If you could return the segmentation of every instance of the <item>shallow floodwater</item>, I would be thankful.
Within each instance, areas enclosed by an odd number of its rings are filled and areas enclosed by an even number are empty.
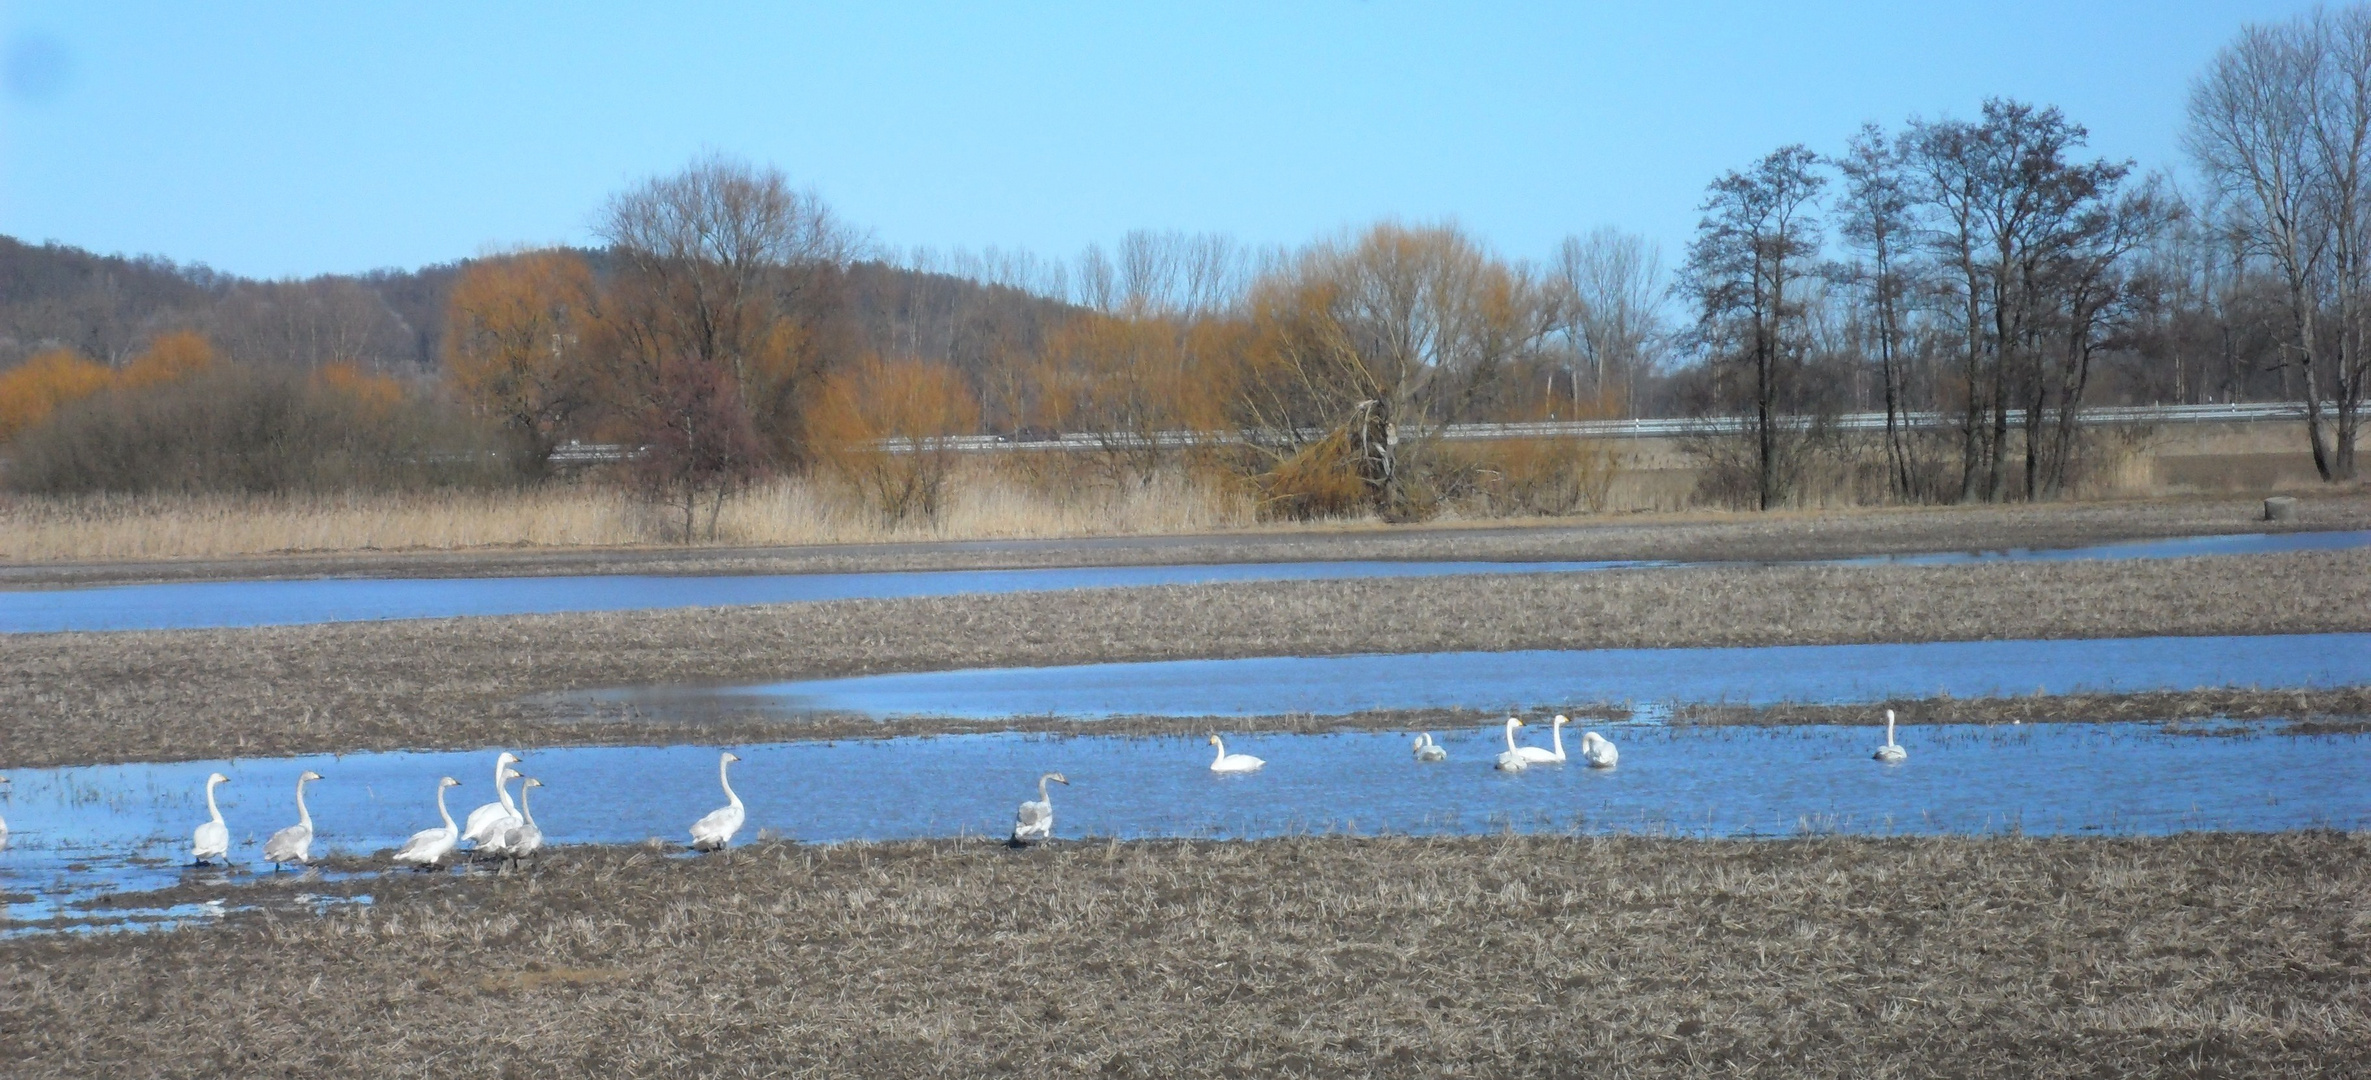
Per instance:
[[[877,716],[1239,716],[1439,708],[1518,709],[1594,702],[1771,704],[1786,703],[1853,704],[1905,698],[2174,691],[2232,687],[2327,688],[2371,684],[2371,633],[1759,647],[1482,652],[1197,660],[903,673],[734,687],[653,687],[559,695],[561,700],[626,702],[647,713],[695,718],[712,711],[851,712]]]
[[[1041,771],[1064,771],[1073,785],[1054,788],[1058,836],[1251,838],[1300,833],[1644,832],[1688,836],[1787,836],[1805,832],[2147,834],[2202,829],[2252,831],[2371,827],[2371,736],[2283,734],[2276,724],[2196,725],[2180,735],[2151,725],[2066,723],[2016,726],[1914,726],[1901,729],[1910,760],[1890,767],[1869,760],[1882,728],[1599,726],[1622,750],[1616,770],[1551,765],[1506,775],[1490,768],[1504,738],[1497,726],[1435,732],[1452,757],[1439,765],[1412,762],[1407,733],[1243,736],[1226,747],[1268,759],[1257,774],[1220,777],[1207,770],[1212,751],[1200,738],[996,734],[742,746],[732,778],[750,813],[741,841],[765,833],[809,842],[1003,834]],[[242,880],[256,870],[260,839],[294,820],[293,777],[308,767],[326,776],[307,788],[318,833],[315,851],[365,854],[395,847],[413,831],[435,825],[434,781],[447,774],[465,782],[451,793],[456,818],[492,796],[490,753],[382,754],[16,771],[5,809],[13,832],[0,863],[7,918],[24,930],[107,891],[160,888],[184,880]],[[683,840],[689,822],[722,803],[714,747],[680,746],[533,750],[521,768],[544,781],[531,806],[554,844]],[[239,871],[182,870],[189,831],[204,818],[203,777],[218,769],[234,779],[220,790]],[[1549,732],[1534,725],[1523,736],[1544,746]]]
[[[1329,561],[1004,570],[725,576],[606,575],[424,579],[343,578],[160,584],[49,590],[0,590],[0,633],[226,627],[450,617],[606,611],[1227,582],[1581,572],[1671,564],[1635,561],[1551,562]],[[2371,546],[2371,530],[2197,537],[2066,548],[1934,553],[1825,560],[1833,564],[1966,562],[2163,558]]]

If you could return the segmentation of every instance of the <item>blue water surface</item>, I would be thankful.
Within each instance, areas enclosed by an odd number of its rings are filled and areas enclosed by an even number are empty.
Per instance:
[[[0,633],[197,628],[573,612],[587,612],[1228,582],[1587,572],[1674,564],[1644,561],[1521,562],[1374,560],[1067,568],[776,575],[601,575],[469,578],[338,578],[153,584],[66,589],[0,590]],[[1830,565],[2165,558],[2350,548],[2371,545],[2371,530],[2195,537],[2064,548],[1892,555],[1817,561]]]
[[[1413,762],[1406,732],[1231,737],[1226,749],[1266,758],[1264,770],[1239,777],[1210,774],[1211,748],[1200,738],[992,734],[745,746],[731,777],[750,814],[742,841],[765,834],[812,842],[1003,834],[1041,771],[1063,771],[1073,784],[1054,788],[1058,836],[1260,838],[1299,833],[1639,832],[1706,837],[1918,833],[2158,834],[2186,830],[2268,831],[2371,827],[2371,736],[2277,734],[2277,724],[2223,724],[2180,735],[2147,724],[2056,723],[2015,726],[1905,726],[1908,762],[1889,766],[1869,760],[1883,728],[1596,726],[1622,749],[1618,769],[1543,765],[1513,776],[1490,768],[1504,735],[1496,724],[1435,733],[1452,757],[1440,765]],[[465,782],[450,795],[455,817],[492,798],[492,752],[366,754],[17,771],[4,807],[12,832],[0,860],[6,919],[36,923],[109,891],[222,879],[220,871],[183,871],[189,833],[204,817],[203,780],[216,769],[234,778],[220,793],[241,874],[256,871],[260,840],[294,820],[293,779],[307,768],[326,778],[307,787],[321,854],[379,852],[436,823],[434,784],[444,774]],[[546,782],[531,798],[537,820],[556,844],[686,840],[687,824],[723,802],[712,746],[531,749],[521,769]]]

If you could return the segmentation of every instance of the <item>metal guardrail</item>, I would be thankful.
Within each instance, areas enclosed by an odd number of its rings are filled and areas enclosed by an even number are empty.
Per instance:
[[[1753,420],[1747,417],[1725,417],[1531,422],[1450,425],[1439,437],[1452,441],[1524,438],[1665,438],[1704,434],[1731,434],[1751,431]],[[1191,431],[1166,431],[1148,437],[1070,433],[1042,439],[1016,439],[994,435],[962,435],[935,441],[942,447],[964,453],[1101,451],[1109,448],[1140,449],[1147,446],[1176,448],[1236,441],[1242,437]],[[2210,405],[2121,406],[2086,409],[2077,418],[2084,425],[2165,424],[2292,420],[2304,417],[2304,405],[2293,402]],[[555,451],[550,461],[557,466],[580,466],[629,460],[640,451],[622,444],[569,444]],[[1847,431],[1884,430],[1886,415],[1880,411],[1839,416],[1836,426]],[[1954,418],[1934,411],[1897,414],[1897,421],[1915,429],[1941,426]],[[894,454],[910,448],[893,442],[882,447]]]

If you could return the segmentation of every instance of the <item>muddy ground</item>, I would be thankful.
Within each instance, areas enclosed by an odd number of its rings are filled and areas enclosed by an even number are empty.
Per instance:
[[[241,558],[117,563],[21,563],[0,565],[0,588],[176,581],[335,576],[447,577],[576,574],[757,574],[1334,560],[1589,561],[1593,560],[1770,561],[2018,547],[2063,547],[2158,537],[2371,528],[2371,492],[2357,489],[2303,496],[2294,522],[2264,523],[2260,498],[2198,497],[2081,503],[1783,511],[1761,514],[1702,512],[1605,516],[1585,519],[1413,525],[1280,525],[1225,534],[951,542],[928,541],[791,548],[671,547],[621,548],[520,548],[403,552],[302,552]]]
[[[2371,1075],[2371,841],[2338,833],[2120,839],[1810,839],[1734,842],[1625,838],[1286,839],[1251,843],[1087,842],[1016,852],[974,841],[814,847],[769,842],[694,861],[639,847],[560,849],[534,874],[360,878],[375,903],[319,917],[242,917],[166,933],[44,936],[0,942],[0,1058],[11,1076],[1542,1076],[2324,1076]]]
[[[1460,578],[1253,583],[703,609],[184,631],[16,635],[0,639],[0,760],[13,767],[371,750],[697,741],[733,742],[855,733],[845,717],[804,721],[719,717],[693,732],[622,709],[596,711],[529,700],[554,691],[674,682],[757,681],[961,667],[1380,652],[1792,644],[2371,631],[2371,549],[2171,560],[1923,566],[1731,566]],[[926,722],[865,729],[889,734],[964,728]]]

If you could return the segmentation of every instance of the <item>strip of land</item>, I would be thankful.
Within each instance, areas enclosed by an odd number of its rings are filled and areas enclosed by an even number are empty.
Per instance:
[[[275,1075],[1262,1076],[1850,1075],[1854,1076],[2363,1075],[2371,1071],[2371,942],[2361,897],[2371,893],[2371,846],[2362,835],[2308,833],[2123,839],[1827,838],[1750,842],[1538,837],[1287,839],[1251,843],[1085,842],[1015,853],[976,840],[820,847],[768,842],[693,861],[642,848],[560,848],[534,873],[383,877],[214,889],[235,906],[266,890],[367,890],[375,902],[314,918],[228,917],[222,924],[153,934],[51,935],[0,942],[0,1052],[12,1076]]]
[[[2165,560],[1932,566],[1723,566],[1550,575],[1254,583],[685,610],[206,630],[20,635],[0,639],[0,744],[10,767],[353,751],[837,737],[859,730],[848,718],[713,717],[694,731],[622,708],[590,712],[539,697],[560,691],[666,683],[741,682],[984,666],[1025,666],[1184,658],[1578,648],[1718,646],[2371,631],[2371,550]],[[872,725],[875,734],[966,729],[931,721]]]
[[[153,582],[337,576],[450,577],[597,574],[763,574],[1340,560],[1589,561],[1604,560],[1787,561],[1966,550],[2073,546],[2168,537],[2371,528],[2371,493],[2357,489],[2309,494],[2292,522],[2264,522],[2258,498],[2200,497],[2101,502],[1786,511],[1763,514],[1700,512],[1527,522],[1274,526],[1234,533],[1000,541],[912,542],[784,548],[679,547],[474,549],[461,551],[296,553],[226,559],[81,563],[47,562],[0,565],[0,587],[20,588]]]

